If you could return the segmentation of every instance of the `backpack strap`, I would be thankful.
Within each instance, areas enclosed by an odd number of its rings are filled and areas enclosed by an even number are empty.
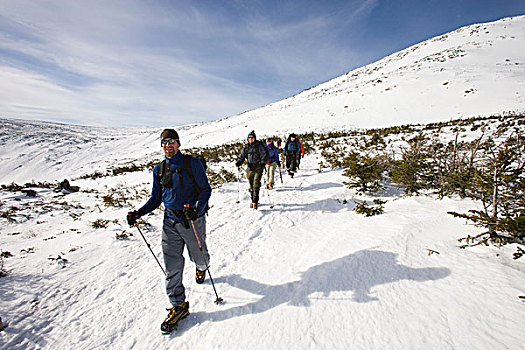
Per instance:
[[[191,165],[191,161],[192,155],[182,154],[183,160],[183,168],[176,171],[179,175],[181,186],[184,187],[181,171],[182,170],[186,171],[189,175],[194,185],[195,190],[198,197],[202,191],[201,187],[197,183],[195,178],[193,172]],[[162,186],[162,179],[165,173],[169,173],[168,166],[165,158],[160,164],[159,171],[157,177],[161,188]],[[162,188],[159,192],[159,197],[162,201]],[[209,208],[208,203],[206,206],[206,213]]]
[[[183,169],[189,174],[192,181],[195,186],[198,196],[201,191],[200,187],[197,185],[191,166],[191,155],[187,155],[183,155]],[[163,187],[162,180],[165,174],[169,172],[167,163],[165,159],[160,163],[159,170],[157,176],[160,186]],[[181,186],[184,188],[184,184],[182,179],[182,175],[180,170],[173,171],[179,174]]]
[[[195,179],[191,165],[191,160],[192,156],[184,154],[183,157],[183,169],[189,174],[191,178],[197,193],[199,196],[202,190],[198,185]]]
[[[174,210],[167,208],[166,208],[173,216],[180,220],[181,220],[182,225],[187,229],[189,229],[190,228],[187,217],[186,216],[183,212],[183,211],[178,210]]]
[[[161,189],[159,191],[158,197],[161,201],[162,199],[162,187],[163,187],[162,183],[162,179],[164,175],[167,171],[167,166],[165,158],[160,164],[158,173],[157,174],[157,180],[160,185]]]
[[[157,181],[158,179],[160,184],[160,181],[165,172],[166,165],[166,161],[164,158],[160,164],[158,173],[157,174]]]
[[[184,154],[183,157],[183,169],[188,172],[193,183],[198,197],[202,191],[200,187],[197,183],[195,179],[191,165],[191,160],[192,156]],[[206,203],[205,212],[207,214],[210,208],[208,203]]]
[[[173,186],[172,179],[171,181],[171,176],[176,172],[179,176],[181,186],[184,188],[183,177],[182,179],[181,169],[176,169],[176,170],[172,172],[169,168],[169,166],[165,159],[160,163],[158,174],[157,172],[157,179],[161,188],[163,187],[170,188]],[[160,191],[159,194],[159,198],[162,199],[162,191]]]

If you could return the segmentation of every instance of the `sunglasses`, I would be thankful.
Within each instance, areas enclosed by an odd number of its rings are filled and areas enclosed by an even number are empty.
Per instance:
[[[248,139],[253,139],[255,137],[251,136],[248,136]]]
[[[170,145],[176,142],[178,140],[174,139],[170,138],[171,139],[165,139],[161,140],[161,145],[164,146],[168,144],[170,144]]]

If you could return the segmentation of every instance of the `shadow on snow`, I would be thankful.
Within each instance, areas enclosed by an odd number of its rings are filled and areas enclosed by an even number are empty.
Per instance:
[[[42,280],[45,278],[43,274],[30,274],[22,275],[13,273],[1,278],[0,283],[0,316],[4,322],[9,325],[2,332],[6,334],[6,338],[0,338],[0,348],[19,349],[25,349],[33,347],[38,348],[49,346],[49,339],[46,339],[44,330],[52,328],[52,320],[47,317],[43,312],[41,314],[39,304],[42,297],[52,293],[43,287]],[[27,306],[21,311],[9,306],[8,302],[14,304],[19,304],[22,300]]]
[[[281,185],[280,183],[276,183],[276,192],[285,192],[301,190],[304,191],[312,191],[328,189],[333,188],[342,188],[346,187],[343,184],[331,182],[325,182],[327,183],[322,183],[312,184],[306,187],[295,187],[289,184],[287,184]]]
[[[225,276],[216,280],[217,283],[227,283],[235,287],[262,296],[259,299],[248,304],[209,313],[203,312],[193,313],[194,319],[199,322],[210,321],[220,321],[248,314],[261,313],[285,303],[297,306],[308,307],[310,304],[309,295],[313,293],[323,293],[326,298],[332,292],[353,292],[353,301],[363,303],[380,300],[369,293],[374,286],[406,280],[417,282],[431,281],[447,277],[451,271],[446,268],[413,268],[401,265],[396,261],[398,256],[394,253],[374,250],[364,250],[341,258],[312,267],[302,274],[300,280],[278,285],[268,285],[236,275]]]

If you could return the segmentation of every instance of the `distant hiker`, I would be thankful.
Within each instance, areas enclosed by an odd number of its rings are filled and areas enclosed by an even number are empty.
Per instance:
[[[278,166],[280,161],[279,158],[279,154],[278,150],[275,146],[273,141],[270,139],[266,139],[266,146],[269,152],[268,160],[266,164],[267,188],[272,190],[274,186],[274,177],[275,171]]]
[[[164,213],[162,239],[162,246],[164,261],[166,268],[166,291],[172,306],[167,317],[161,325],[162,332],[169,332],[174,329],[178,321],[189,314],[189,305],[185,297],[185,289],[183,285],[183,272],[185,259],[183,255],[184,247],[187,246],[189,257],[196,265],[196,281],[199,285],[204,282],[209,259],[206,243],[206,222],[205,215],[211,190],[203,165],[197,158],[182,154],[179,150],[180,144],[178,133],[172,129],[165,129],[161,134],[161,146],[165,155],[165,160],[155,166],[153,170],[153,183],[151,196],[144,206],[135,211],[130,211],[127,215],[127,220],[130,226],[134,226],[140,217],[151,212],[163,204],[166,209]]]
[[[300,145],[296,137],[295,133],[291,133],[285,144],[284,151],[286,158],[286,167],[289,174],[292,179],[297,168],[297,160],[300,156]]]
[[[242,166],[246,159],[248,163],[246,173],[249,182],[249,186],[251,197],[251,208],[257,209],[258,207],[260,187],[261,185],[261,180],[265,164],[267,163],[268,157],[268,151],[264,144],[256,139],[256,133],[253,131],[248,134],[247,139],[248,142],[242,149],[238,160],[235,164],[238,168]]]
[[[300,140],[300,139],[297,138],[297,140],[300,146],[300,154],[298,158],[297,156],[297,169],[301,168],[300,167],[300,162],[301,160],[304,156],[305,155],[304,148]]]

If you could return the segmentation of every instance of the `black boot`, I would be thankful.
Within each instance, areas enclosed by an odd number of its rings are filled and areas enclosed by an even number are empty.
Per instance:
[[[204,270],[202,271],[197,268],[196,269],[196,282],[197,284],[201,284],[205,282],[204,281],[206,276],[206,270]]]

